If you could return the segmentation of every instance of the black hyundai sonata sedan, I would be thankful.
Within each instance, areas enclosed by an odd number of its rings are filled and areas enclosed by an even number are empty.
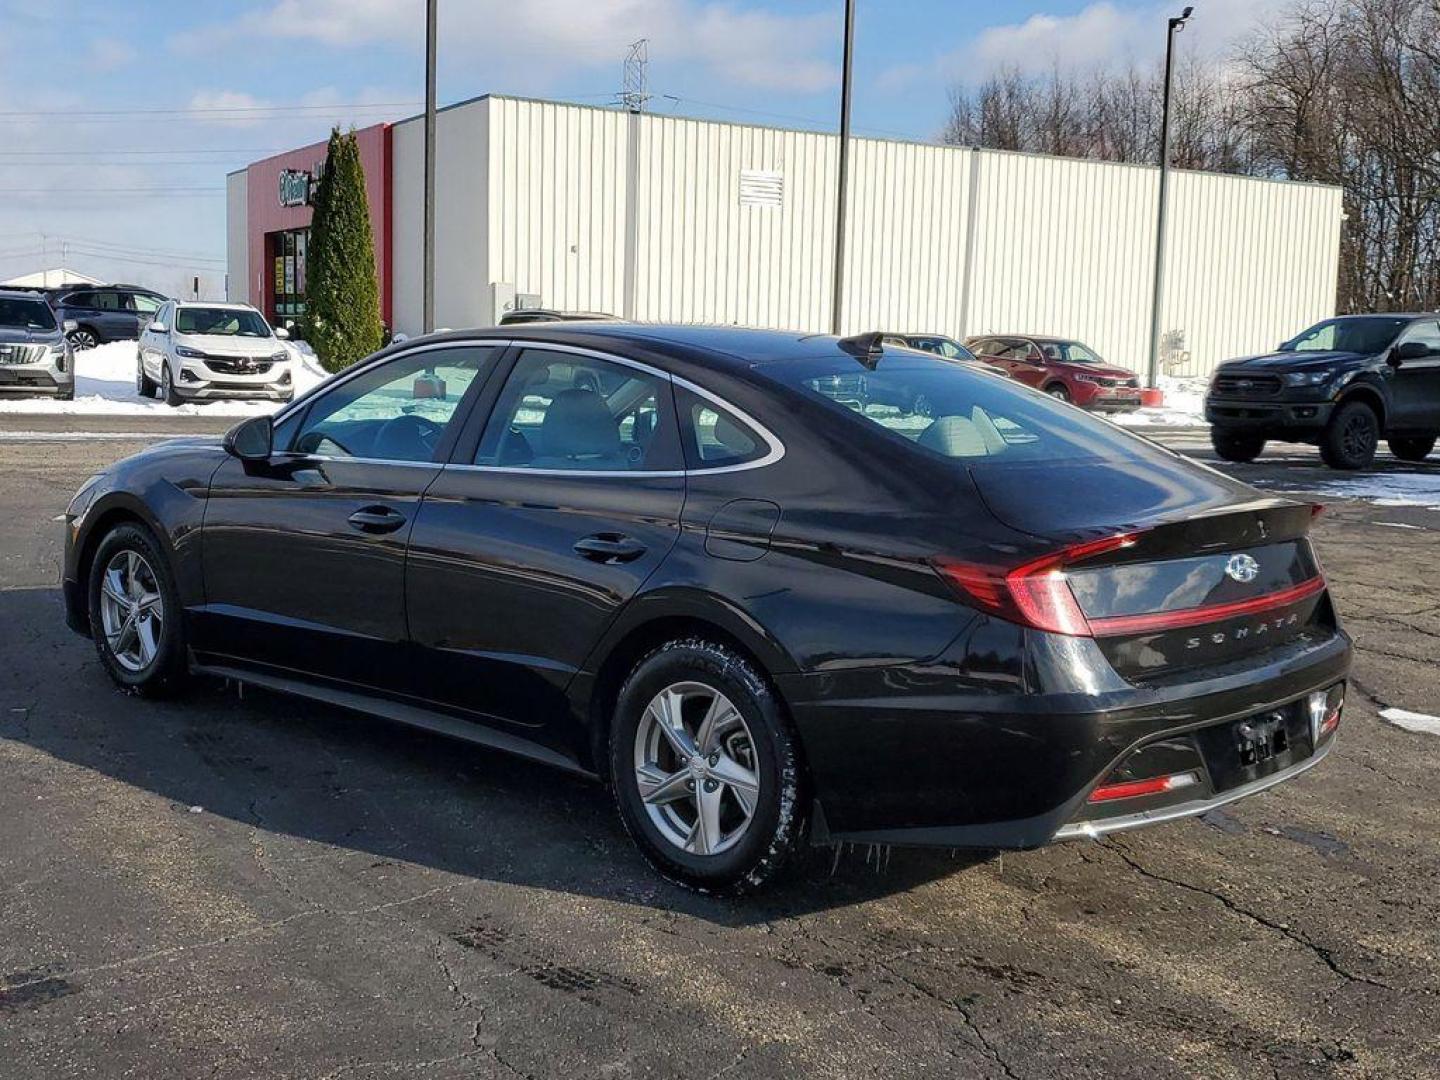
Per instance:
[[[753,887],[774,874],[808,841],[1025,848],[1193,815],[1299,775],[1332,749],[1351,655],[1309,541],[1312,506],[1270,497],[1028,388],[907,350],[885,353],[876,334],[850,339],[753,330],[592,323],[447,333],[400,343],[331,379],[272,418],[249,419],[221,440],[170,440],[89,479],[68,507],[64,579],[69,625],[94,639],[103,665],[122,688],[147,695],[173,690],[194,673],[223,676],[365,711],[608,781],[627,830],[661,873],[705,889]],[[880,391],[863,401],[827,393],[856,371]],[[922,398],[924,415],[891,403]]]

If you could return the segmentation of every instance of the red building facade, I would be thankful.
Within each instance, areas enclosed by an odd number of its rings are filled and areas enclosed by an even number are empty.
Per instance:
[[[262,310],[272,322],[280,324],[303,315],[306,269],[314,190],[325,163],[327,143],[321,142],[253,163],[246,170],[246,222],[248,253],[247,302]],[[355,132],[365,179],[383,321],[392,326],[392,258],[391,209],[392,132],[389,124],[378,124]]]

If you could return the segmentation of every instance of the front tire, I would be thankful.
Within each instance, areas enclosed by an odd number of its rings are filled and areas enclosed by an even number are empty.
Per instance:
[[[762,674],[740,653],[709,640],[693,638],[668,642],[639,661],[620,690],[610,734],[610,764],[612,784],[622,823],[649,863],[666,878],[703,892],[738,893],[757,888],[778,875],[802,848],[808,827],[798,744],[779,699]]]
[[[157,388],[155,382],[145,373],[143,362],[137,358],[136,391],[139,396],[146,399],[154,398]]]
[[[1055,383],[1046,387],[1045,393],[1056,400],[1067,403],[1072,403],[1072,397],[1067,387],[1059,383]]]
[[[1336,408],[1321,437],[1320,448],[1322,459],[1331,468],[1350,471],[1368,468],[1373,462],[1379,441],[1380,429],[1379,419],[1372,407],[1361,401],[1343,402]]]
[[[102,666],[121,689],[144,696],[160,696],[181,686],[186,674],[186,645],[179,598],[167,558],[148,528],[128,523],[117,526],[102,539],[91,564],[88,597],[90,629]]]
[[[1224,429],[1211,427],[1211,442],[1216,454],[1225,461],[1237,463],[1249,463],[1262,454],[1267,440],[1262,436],[1249,433],[1228,431]]]
[[[1408,462],[1423,462],[1433,450],[1437,440],[1436,437],[1394,437],[1387,440],[1389,448],[1395,457]]]
[[[181,405],[183,400],[175,389],[168,359],[162,363],[160,389],[161,395],[166,404],[173,407]]]

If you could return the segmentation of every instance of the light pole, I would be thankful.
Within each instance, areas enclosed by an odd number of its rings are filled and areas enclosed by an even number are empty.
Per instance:
[[[831,322],[832,334],[842,334],[842,300],[844,284],[844,258],[845,254],[848,160],[850,133],[852,63],[855,8],[855,0],[846,0],[845,7],[843,60],[838,168],[834,263],[833,271],[832,318]]]
[[[427,0],[426,27],[426,95],[424,129],[424,177],[422,301],[423,307],[423,332],[428,333],[434,330],[435,208],[435,152],[436,118],[437,0]]]
[[[1191,16],[1194,7],[1186,6],[1180,16],[1168,18],[1166,52],[1163,83],[1158,212],[1147,380],[1147,387],[1157,387],[1161,328],[1161,308],[1164,285],[1164,269],[1170,157],[1170,134],[1169,127],[1173,64],[1173,50],[1176,33],[1182,29]]]

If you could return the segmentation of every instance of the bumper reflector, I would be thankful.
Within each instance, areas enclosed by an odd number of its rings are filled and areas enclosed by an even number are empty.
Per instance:
[[[1089,797],[1089,802],[1096,803],[1163,793],[1195,785],[1199,780],[1193,772],[1184,772],[1161,777],[1103,785],[1095,789]]]

